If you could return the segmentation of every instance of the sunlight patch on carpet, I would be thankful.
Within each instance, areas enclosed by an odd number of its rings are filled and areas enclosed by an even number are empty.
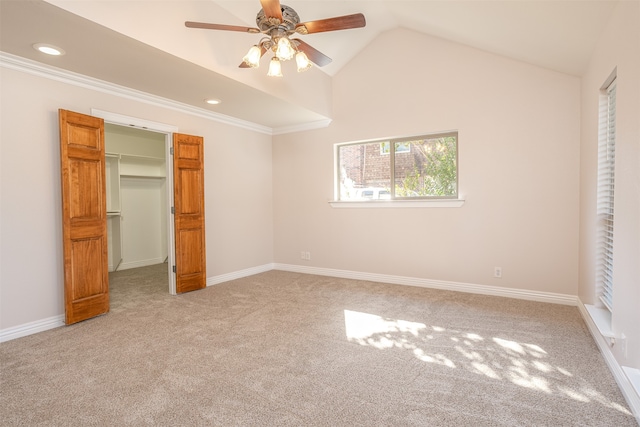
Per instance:
[[[426,329],[426,324],[400,320],[386,319],[376,315],[348,310],[344,310],[346,335],[349,341],[357,342],[359,344],[372,346],[380,349],[396,347],[406,348],[409,343],[406,335],[414,337],[418,337],[420,331]]]

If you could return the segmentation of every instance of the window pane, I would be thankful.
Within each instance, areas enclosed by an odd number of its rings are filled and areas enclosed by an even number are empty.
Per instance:
[[[394,177],[396,197],[457,197],[457,139],[454,135],[435,138],[428,138],[410,141],[397,142],[395,150]]]
[[[342,146],[338,147],[340,188],[340,200],[389,199],[391,186],[389,154],[387,141],[387,152],[383,153],[380,142]]]
[[[395,146],[396,153],[402,153],[409,152],[410,150],[410,142],[399,142],[401,143],[396,143]],[[383,154],[389,154],[389,147],[390,141],[380,142],[380,153]]]

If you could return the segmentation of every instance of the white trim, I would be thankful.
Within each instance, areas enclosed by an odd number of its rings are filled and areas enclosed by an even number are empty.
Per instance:
[[[578,308],[593,338],[600,350],[608,367],[633,413],[639,425],[640,423],[640,395],[638,389],[633,383],[631,378],[625,374],[624,368],[618,363],[613,354],[610,347],[611,340],[601,334],[596,324],[592,318],[586,305],[578,298]]]
[[[104,111],[99,109],[91,108],[91,115],[95,117],[102,118],[105,122],[118,125],[136,127],[148,131],[169,134],[178,132],[178,126],[163,123],[155,122],[149,120],[137,118],[116,113]]]
[[[465,204],[465,199],[432,199],[428,200],[422,199],[420,200],[375,200],[353,201],[329,201],[330,206],[333,208],[423,208],[427,207],[434,208],[456,208],[461,207]]]
[[[273,135],[273,129],[266,126],[199,108],[179,102],[97,79],[47,65],[3,52],[0,52],[0,66],[68,84],[93,90],[165,108],[237,127],[269,135]]]
[[[575,306],[577,304],[577,297],[572,295],[499,287],[484,285],[444,281],[421,278],[380,274],[313,267],[275,263],[273,269],[294,272],[352,279],[373,281],[383,283],[421,287],[495,296]]]
[[[59,327],[64,325],[64,315],[59,315],[16,326],[0,330],[0,343],[23,337]]]
[[[601,308],[591,305],[584,305],[584,306],[591,318],[599,332],[604,338],[616,338],[616,337],[612,329],[611,314],[609,310],[605,308]]]
[[[265,272],[269,271],[274,269],[274,263],[249,268],[238,271],[233,272],[207,278],[206,283],[207,287],[233,280],[246,277]]]

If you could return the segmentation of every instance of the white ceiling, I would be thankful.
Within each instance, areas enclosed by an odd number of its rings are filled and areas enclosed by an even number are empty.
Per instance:
[[[284,3],[293,5],[303,22],[361,12],[366,16],[367,24],[365,29],[308,35],[305,40],[334,59],[331,65],[322,69],[332,76],[379,34],[393,28],[402,27],[467,45],[572,75],[581,75],[586,66],[595,43],[615,4],[616,0],[593,1],[567,0],[433,0],[341,1],[285,0]],[[258,0],[214,1],[247,25],[255,26],[255,15],[260,9]],[[222,34],[210,35],[223,43]]]
[[[287,73],[297,74],[294,69],[284,68],[285,77],[275,86],[265,75],[267,69],[239,69],[238,65],[249,47],[260,39],[260,35],[184,28],[186,20],[255,27],[255,15],[261,8],[258,0],[213,1],[207,0],[151,0],[133,1],[111,0],[63,0],[31,1],[0,0],[1,18],[0,48],[4,52],[57,66],[62,68],[273,128],[292,126],[325,119],[325,113],[287,87]],[[303,22],[362,12],[368,21],[365,28],[299,36],[334,60],[330,65],[293,77],[289,81],[321,82],[332,77],[364,48],[387,30],[403,27],[579,77],[584,72],[596,42],[615,5],[617,0],[460,0],[366,1],[289,0],[283,2],[295,9]],[[46,58],[29,47],[35,42],[50,42],[64,48],[69,53],[61,58]],[[223,104],[214,108],[202,104],[202,99],[212,95],[223,100]],[[162,72],[155,68],[152,74],[137,72],[162,63]]]

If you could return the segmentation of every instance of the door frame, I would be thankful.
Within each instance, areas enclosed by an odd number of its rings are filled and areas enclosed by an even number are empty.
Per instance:
[[[174,205],[174,195],[173,162],[172,147],[173,142],[172,134],[178,132],[178,126],[161,123],[105,111],[92,108],[90,115],[101,118],[107,123],[128,127],[134,127],[142,130],[160,133],[165,135],[165,164],[166,182],[165,180],[167,207],[166,205],[167,225],[167,241],[169,292],[172,295],[176,295],[176,275],[171,267],[175,265],[175,226],[171,210]]]

